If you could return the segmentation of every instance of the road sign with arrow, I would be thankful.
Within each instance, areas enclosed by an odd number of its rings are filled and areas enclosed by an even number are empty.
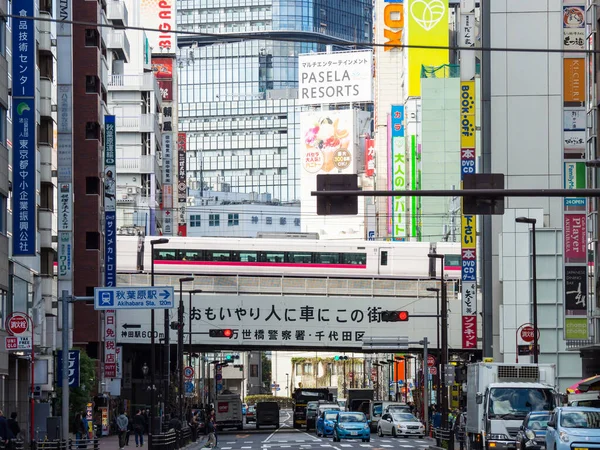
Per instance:
[[[95,288],[94,293],[94,306],[96,310],[116,309],[170,309],[174,307],[174,288],[171,286],[154,286],[130,287],[109,287]]]
[[[123,330],[124,329],[139,329],[141,328],[141,324],[130,324],[126,323],[122,325]]]

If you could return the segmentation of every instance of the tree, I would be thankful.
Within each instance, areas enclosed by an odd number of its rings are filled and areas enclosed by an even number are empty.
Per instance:
[[[77,413],[85,412],[88,403],[92,398],[92,393],[95,389],[96,385],[96,361],[90,358],[83,349],[80,349],[80,387],[70,388],[69,407],[70,423],[74,423],[74,418]],[[56,380],[57,386],[57,411],[61,412],[62,397],[61,380]]]
[[[265,352],[261,352],[262,370],[262,382],[263,386],[270,388],[272,380],[272,362],[267,356]]]

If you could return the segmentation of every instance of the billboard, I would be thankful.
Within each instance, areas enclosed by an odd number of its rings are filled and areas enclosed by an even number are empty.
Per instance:
[[[341,52],[322,54],[305,54],[299,56],[299,71],[298,104],[304,105],[362,102],[373,102],[372,78],[373,56],[372,50],[367,51]]]
[[[375,140],[370,138],[365,138],[365,176],[370,177],[374,176],[375,172]]]
[[[584,50],[586,37],[585,34],[585,10],[583,6],[563,6],[563,48],[570,50]]]
[[[407,186],[407,173],[406,156],[405,133],[405,111],[403,105],[392,105],[391,110],[391,146],[392,158],[391,162],[392,176],[392,190],[406,190]],[[404,240],[408,234],[408,229],[406,207],[406,197],[394,196],[392,199],[392,237],[396,240]]]
[[[176,41],[176,34],[169,32],[176,29],[176,0],[141,0],[140,9],[140,22],[145,26],[149,45],[153,54],[168,53],[175,53],[177,48]],[[148,31],[156,29],[161,31]]]
[[[116,286],[116,257],[117,253],[116,242],[116,234],[117,230],[116,219],[116,153],[115,148],[116,140],[115,115],[105,115],[104,176],[104,200],[105,222],[105,281],[104,285],[109,287]]]
[[[158,84],[163,102],[173,102],[173,68],[174,58],[152,58],[152,69]]]
[[[178,160],[178,211],[178,236],[187,236],[186,223],[187,186],[186,158],[187,138],[187,134],[183,132],[178,134],[177,142]]]
[[[402,51],[402,49],[395,49],[394,46],[400,46],[403,41],[403,37],[405,22],[405,14],[403,0],[397,0],[395,1],[385,1],[385,5],[383,9],[383,33],[385,48],[384,46],[384,51]]]
[[[581,107],[585,105],[585,58],[564,58],[563,63],[563,90],[564,106],[569,107]]]
[[[408,45],[449,47],[448,7],[448,2],[441,0],[410,0],[406,9],[408,34]],[[408,48],[408,96],[420,97],[421,93],[421,66],[440,66],[449,63],[449,49]]]

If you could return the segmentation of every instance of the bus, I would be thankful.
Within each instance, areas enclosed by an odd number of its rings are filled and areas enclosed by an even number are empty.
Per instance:
[[[333,401],[333,394],[326,388],[297,388],[293,394],[293,426],[297,429],[306,426],[306,410],[308,402],[313,401]]]

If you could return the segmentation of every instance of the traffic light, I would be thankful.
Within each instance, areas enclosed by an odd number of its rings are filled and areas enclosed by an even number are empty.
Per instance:
[[[239,354],[228,354],[225,356],[225,360],[228,362],[233,362],[231,361],[235,360],[239,359]]]
[[[349,359],[348,356],[336,355],[334,358],[335,361],[344,361]]]
[[[403,322],[409,320],[409,311],[381,311],[381,322]]]
[[[212,338],[227,338],[231,339],[233,336],[233,330],[231,329],[210,329],[209,332],[209,336]]]

